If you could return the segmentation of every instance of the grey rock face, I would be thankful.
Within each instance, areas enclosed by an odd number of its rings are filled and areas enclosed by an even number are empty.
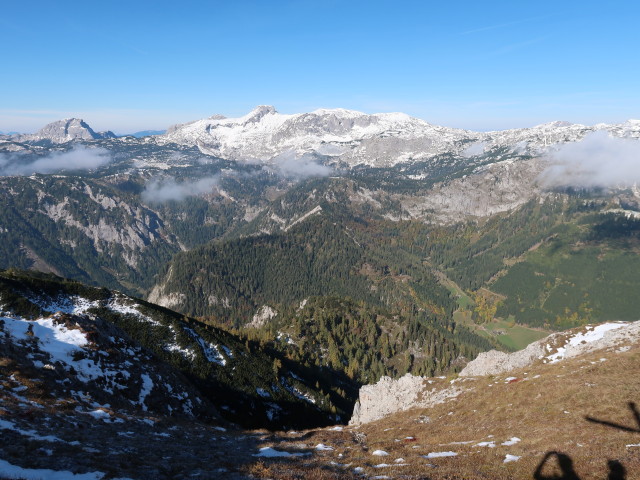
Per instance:
[[[456,386],[451,386],[444,389],[428,389],[429,381],[423,377],[407,374],[400,378],[394,379],[384,376],[376,384],[362,386],[359,393],[359,399],[356,403],[349,425],[357,425],[374,421],[396,412],[418,407],[426,407],[440,403],[457,396],[462,391]]]
[[[112,131],[99,132],[95,132],[84,120],[76,118],[70,118],[53,122],[47,125],[34,134],[17,136],[18,141],[33,141],[48,140],[54,143],[64,143],[72,141],[101,139],[110,138],[116,138]]]

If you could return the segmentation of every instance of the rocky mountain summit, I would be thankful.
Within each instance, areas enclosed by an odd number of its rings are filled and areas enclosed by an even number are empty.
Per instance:
[[[95,132],[84,120],[76,118],[69,118],[48,124],[34,134],[29,134],[17,135],[11,138],[21,142],[35,142],[45,140],[58,144],[76,141],[81,141],[103,139],[116,138],[116,136],[112,131],[99,132]]]

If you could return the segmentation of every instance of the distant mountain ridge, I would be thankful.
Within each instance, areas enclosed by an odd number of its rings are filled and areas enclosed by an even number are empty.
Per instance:
[[[424,159],[443,153],[455,153],[469,156],[480,154],[492,148],[507,147],[522,153],[535,154],[553,144],[577,141],[590,132],[603,130],[620,137],[640,138],[640,121],[632,120],[616,125],[599,124],[592,127],[564,122],[552,122],[528,128],[488,132],[479,132],[433,125],[402,113],[380,113],[371,115],[346,109],[320,109],[313,112],[287,115],[278,113],[273,106],[261,105],[240,118],[228,118],[218,115],[209,118],[171,127],[158,141],[198,146],[204,152],[227,158],[246,160],[269,160],[284,154],[304,155],[313,154],[341,161],[351,166],[360,165],[382,167]],[[475,149],[467,150],[475,144]]]
[[[370,114],[344,109],[321,109],[306,113],[292,114],[280,114],[273,106],[261,105],[242,117],[228,118],[222,115],[214,115],[208,118],[171,126],[165,131],[141,131],[131,135],[138,137],[152,136],[159,145],[174,144],[196,147],[203,153],[231,160],[272,162],[309,155],[322,158],[329,163],[340,163],[352,167],[358,165],[381,167],[426,160],[434,156],[448,153],[470,157],[498,148],[507,148],[516,153],[539,155],[552,145],[578,141],[590,132],[603,131],[617,137],[640,139],[640,120],[631,120],[618,124],[597,124],[592,126],[556,121],[531,127],[487,132],[478,132],[434,125],[402,113],[384,113]],[[13,141],[26,142],[46,140],[56,143],[116,138],[112,131],[96,132],[83,120],[74,118],[48,124],[35,134],[10,136]]]
[[[125,135],[132,136],[137,138],[141,138],[143,137],[160,135],[164,134],[167,130],[142,130],[144,131],[139,131],[132,133],[124,135],[122,136],[127,136]]]

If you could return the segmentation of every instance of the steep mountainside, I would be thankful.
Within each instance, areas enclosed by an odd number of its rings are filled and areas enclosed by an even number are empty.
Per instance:
[[[634,478],[640,467],[636,453],[638,446],[637,376],[639,363],[639,324],[610,323],[558,334],[513,357],[492,351],[469,364],[480,371],[464,370],[465,376],[428,378],[406,376],[395,383],[386,377],[376,387],[364,387],[358,416],[371,411],[370,407],[396,397],[403,412],[383,411],[384,418],[362,424],[289,432],[233,431],[214,417],[204,422],[184,411],[185,401],[172,411],[172,398],[187,395],[195,404],[207,402],[191,384],[112,323],[103,321],[91,304],[105,304],[113,314],[127,310],[132,321],[145,305],[97,288],[85,290],[73,282],[65,284],[67,298],[56,297],[56,309],[77,311],[49,316],[33,301],[45,301],[51,306],[54,278],[3,274],[0,349],[0,431],[0,476],[26,478],[84,478],[91,479],[136,478],[183,479],[198,476],[208,478],[325,478],[346,479],[358,476],[399,476],[410,479],[490,478],[495,479],[568,476],[585,479]],[[231,360],[222,344],[235,354],[239,352],[229,339],[217,339],[217,359]],[[26,297],[15,292],[25,288],[40,295]],[[109,390],[120,391],[121,403],[109,397]],[[16,317],[18,311],[35,318]],[[127,368],[113,373],[120,364]]]
[[[314,425],[335,421],[350,413],[352,401],[340,397],[331,390],[341,387],[339,379],[328,376],[329,385],[317,369],[301,367],[256,342],[245,340],[221,330],[142,301],[108,290],[88,287],[50,275],[30,275],[6,270],[0,274],[1,344],[3,363],[34,378],[35,371],[49,397],[66,398],[87,408],[92,405],[108,405],[115,410],[132,408],[172,416],[178,415],[202,419],[222,417],[245,426],[264,426],[277,427]]]
[[[120,191],[107,183],[85,178],[68,178],[45,175],[36,175],[29,177],[0,177],[0,197],[3,207],[0,223],[0,267],[33,268],[111,287],[143,292],[139,288],[149,284],[157,270],[164,265],[179,248],[178,241],[170,232],[163,218],[126,192]]]

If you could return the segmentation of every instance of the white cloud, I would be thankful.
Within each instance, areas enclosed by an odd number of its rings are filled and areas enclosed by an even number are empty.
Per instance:
[[[107,164],[112,161],[112,158],[107,150],[100,148],[89,148],[82,146],[78,146],[69,151],[63,152],[54,152],[30,162],[24,163],[26,157],[13,155],[13,156],[0,155],[0,175],[6,176],[11,175],[29,175],[35,173],[41,173],[45,174],[63,171],[91,170]]]
[[[469,158],[473,156],[480,155],[484,153],[485,147],[488,145],[484,142],[477,142],[472,144],[464,150],[461,154],[464,157]]]
[[[160,203],[172,200],[180,201],[190,196],[194,196],[211,192],[218,184],[220,179],[219,175],[210,176],[194,181],[187,181],[179,183],[173,178],[163,179],[165,180],[154,179],[147,183],[144,190],[141,195],[143,200],[150,203]]]
[[[289,151],[276,156],[272,160],[277,172],[286,177],[291,177],[299,179],[310,177],[320,177],[330,175],[333,170],[329,167],[319,163],[310,155],[297,156],[295,152]]]
[[[628,139],[613,137],[602,131],[598,131],[585,136],[581,141],[562,145],[554,152],[549,154],[550,166],[543,171],[539,178],[541,185],[548,187],[570,186],[583,188],[600,187],[628,187],[640,182],[640,140]]]

